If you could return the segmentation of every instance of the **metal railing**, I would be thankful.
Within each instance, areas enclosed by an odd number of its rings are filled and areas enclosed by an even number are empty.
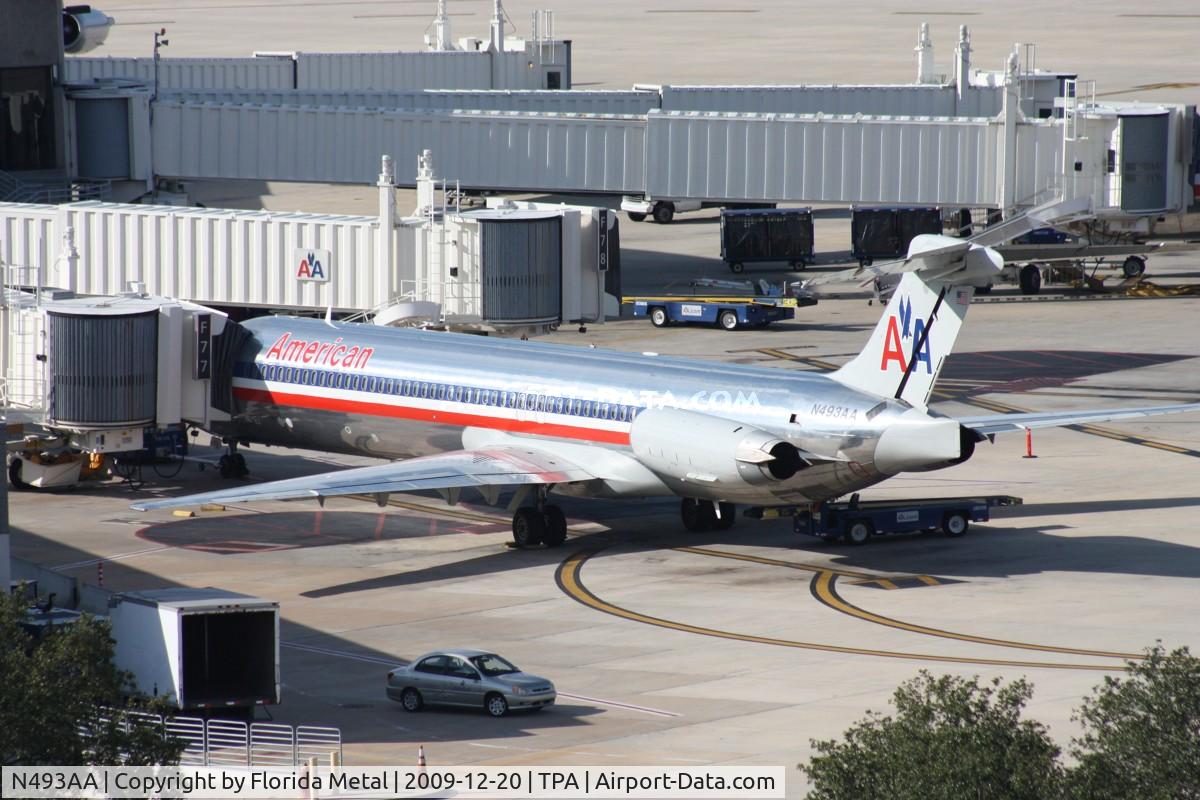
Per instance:
[[[112,193],[112,184],[110,180],[58,179],[47,178],[29,179],[21,179],[0,169],[0,201],[19,203],[58,204],[90,200],[108,200]]]
[[[260,722],[248,723],[242,721],[179,716],[166,718],[142,712],[122,712],[120,725],[127,731],[131,725],[152,725],[160,728],[166,736],[182,740],[186,744],[179,764],[197,766],[294,766],[306,763],[309,758],[328,758],[336,752],[337,763],[343,763],[342,739],[339,728],[319,726],[293,726],[284,724]],[[97,720],[100,725],[108,724],[112,718],[103,715]]]

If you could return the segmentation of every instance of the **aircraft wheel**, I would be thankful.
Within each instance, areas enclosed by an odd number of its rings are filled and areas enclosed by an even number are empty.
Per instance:
[[[541,543],[546,531],[546,524],[544,519],[537,509],[529,507],[523,507],[516,511],[513,518],[513,538],[516,545],[523,548],[537,545]]]
[[[1042,279],[1040,271],[1037,266],[1029,264],[1022,267],[1019,273],[1019,285],[1022,293],[1026,295],[1035,295],[1039,293],[1042,285]]]
[[[650,310],[650,320],[655,327],[665,327],[669,321],[667,313],[665,309],[661,307],[656,307]]]
[[[875,532],[873,526],[868,520],[851,520],[847,525],[844,537],[847,541],[856,546],[860,546],[868,542],[871,537]]]
[[[953,538],[961,537],[966,533],[969,527],[969,520],[965,513],[958,511],[951,511],[946,514],[943,520],[942,529],[946,536]]]
[[[721,327],[727,331],[732,331],[737,329],[739,323],[736,312],[729,310],[725,310],[720,313],[718,320]]]
[[[715,510],[710,502],[697,500],[690,498],[684,498],[681,503],[681,518],[685,529],[691,532],[702,532],[710,530],[714,527],[716,520]]]
[[[542,509],[542,516],[545,526],[545,531],[542,537],[542,542],[548,547],[555,547],[561,545],[567,539],[567,521],[564,513],[558,505],[545,505]]]
[[[714,528],[717,530],[726,530],[732,527],[736,521],[736,505],[732,503],[723,502],[718,505],[719,515],[715,515],[715,523]]]

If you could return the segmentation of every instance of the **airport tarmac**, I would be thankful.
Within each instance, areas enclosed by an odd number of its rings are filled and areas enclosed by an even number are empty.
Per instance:
[[[1090,688],[1154,641],[1200,648],[1194,621],[1200,609],[1200,545],[1194,523],[1200,502],[1200,413],[1034,433],[1035,459],[1025,459],[1022,435],[1002,435],[959,468],[897,477],[864,494],[863,499],[1009,493],[1025,499],[956,541],[937,535],[877,539],[860,548],[827,544],[792,533],[788,520],[741,520],[731,532],[684,534],[675,501],[566,502],[572,535],[561,549],[511,550],[507,513],[477,500],[450,509],[435,498],[394,495],[387,510],[357,499],[236,507],[187,519],[127,509],[136,497],[219,488],[215,473],[189,467],[175,480],[154,480],[138,492],[112,482],[66,493],[12,494],[13,553],[94,582],[99,558],[110,590],[217,585],[281,602],[283,704],[270,710],[277,721],[338,726],[349,764],[411,764],[420,743],[433,764],[781,764],[789,767],[789,796],[802,796],[804,783],[794,765],[808,757],[810,739],[836,736],[870,709],[884,709],[893,687],[919,670],[1031,679],[1037,689],[1029,710],[1064,744],[1074,731],[1070,712]],[[939,409],[955,415],[1200,400],[1195,324],[1200,298],[976,303],[939,387]],[[620,321],[552,335],[559,342],[768,365],[781,369],[818,369],[842,361],[863,343],[880,310],[861,299],[828,300],[769,330],[729,332],[703,328],[652,329],[646,321]],[[406,713],[382,693],[387,667],[444,645],[490,648],[558,684],[562,699],[553,709],[495,720],[465,709]],[[272,479],[366,460],[250,448],[251,480]],[[1196,280],[1200,260],[1192,256],[1175,277]]]

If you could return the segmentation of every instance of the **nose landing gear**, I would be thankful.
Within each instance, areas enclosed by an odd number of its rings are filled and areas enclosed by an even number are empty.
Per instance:
[[[243,455],[237,451],[237,442],[231,440],[228,444],[229,452],[221,456],[218,462],[219,475],[225,479],[242,478],[249,474],[249,468]]]

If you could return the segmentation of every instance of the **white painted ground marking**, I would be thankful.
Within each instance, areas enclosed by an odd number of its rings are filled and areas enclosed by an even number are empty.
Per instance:
[[[66,570],[95,565],[101,562],[122,560],[160,551],[174,549],[168,546],[160,546],[109,556],[96,558],[52,566],[50,569],[55,570]]]

